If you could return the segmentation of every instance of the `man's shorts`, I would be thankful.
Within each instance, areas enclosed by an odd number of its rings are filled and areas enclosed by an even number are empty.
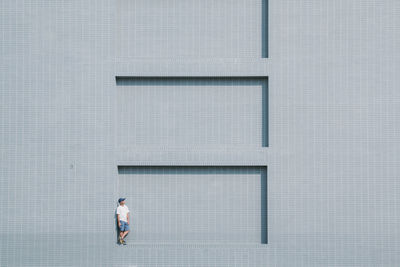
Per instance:
[[[122,231],[122,232],[130,230],[129,225],[127,222],[120,220],[120,231]]]

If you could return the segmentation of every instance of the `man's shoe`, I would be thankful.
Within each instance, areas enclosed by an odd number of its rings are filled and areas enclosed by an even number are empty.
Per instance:
[[[123,238],[122,240],[121,236],[118,237],[119,244],[123,244]]]
[[[123,238],[122,240],[122,244],[125,245],[126,245],[126,242]]]

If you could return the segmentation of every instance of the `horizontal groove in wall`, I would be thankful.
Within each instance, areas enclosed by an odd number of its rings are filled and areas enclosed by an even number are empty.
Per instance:
[[[233,171],[238,170],[251,170],[267,168],[267,166],[263,165],[245,165],[247,166],[241,165],[148,165],[144,166],[132,165],[118,165],[118,174],[124,174],[132,172],[136,172],[142,170],[157,173],[163,169],[178,170],[179,168],[179,173],[189,172],[193,169],[206,169],[204,168],[213,169],[228,169]]]
[[[261,78],[268,77],[271,73],[272,67],[273,65],[270,59],[262,58],[249,59],[231,58],[202,58],[200,59],[186,58],[150,59],[130,58],[125,57],[117,60],[115,68],[115,76],[122,77],[257,77]]]
[[[123,247],[128,248],[149,248],[153,249],[158,248],[164,249],[162,248],[195,249],[252,249],[264,249],[268,248],[268,244],[259,244],[239,243],[241,242],[235,243],[211,243],[207,242],[203,243],[199,242],[184,242],[180,243],[172,242],[132,242]]]
[[[267,76],[260,76],[257,75],[253,76],[115,76],[117,86],[141,85],[156,84],[162,84],[160,85],[169,84],[187,84],[188,81],[197,81],[206,84],[212,83],[213,84],[234,84],[239,82],[237,81],[242,81],[248,84],[267,84],[268,78]]]

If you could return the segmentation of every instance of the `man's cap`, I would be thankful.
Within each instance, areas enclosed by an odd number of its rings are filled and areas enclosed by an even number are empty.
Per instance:
[[[125,200],[127,198],[119,198],[118,202],[120,203],[121,202]]]

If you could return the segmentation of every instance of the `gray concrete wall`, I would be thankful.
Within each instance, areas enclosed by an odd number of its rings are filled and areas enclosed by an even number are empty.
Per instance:
[[[9,0],[0,2],[0,156],[0,266],[388,266],[400,265],[399,201],[400,185],[400,75],[400,2],[396,0],[374,1],[339,0],[335,1],[299,0],[268,0],[268,26],[265,18],[266,3],[259,0],[178,1],[140,0],[43,1]],[[183,232],[152,223],[150,229],[160,229],[166,238],[158,240],[145,231],[129,236],[127,247],[116,246],[115,207],[120,194],[131,194],[126,204],[137,212],[149,205],[161,204],[159,199],[138,198],[137,184],[144,183],[150,195],[159,192],[171,193],[170,202],[163,203],[169,210],[194,215],[202,199],[197,193],[207,193],[216,205],[202,211],[205,216],[199,222],[199,227],[212,222],[216,227],[203,229],[208,238],[191,242],[171,238]],[[268,118],[265,122],[262,87],[242,84],[223,86],[224,94],[217,92],[222,87],[186,84],[187,91],[181,94],[179,85],[162,86],[176,95],[172,98],[164,91],[165,103],[156,92],[160,88],[143,85],[118,86],[115,76],[197,77],[232,77],[268,77]],[[195,166],[205,168],[231,166],[239,171],[225,170],[223,175],[207,172],[197,175],[193,169],[185,176],[160,175],[121,177],[117,166]],[[237,236],[215,240],[210,233],[226,222],[230,233],[234,227],[242,227]],[[267,187],[256,176],[236,175],[252,166],[267,166]],[[187,196],[190,201],[181,206],[167,205],[184,196],[183,187],[196,184],[199,189]],[[250,220],[246,223],[223,221],[216,213],[221,209],[236,210],[232,218]],[[267,214],[268,243],[256,238],[260,234],[261,218]],[[195,121],[208,131],[196,132],[198,125],[176,124],[189,121],[184,115],[196,114]],[[170,212],[166,226],[177,225],[178,219]],[[263,209],[260,200],[262,192],[267,196],[267,208]],[[231,191],[225,181],[227,174],[232,174]],[[266,125],[268,145],[262,145]],[[238,235],[242,232],[249,233],[249,240]],[[216,188],[220,188],[224,194],[218,199]],[[120,188],[122,178],[129,184]],[[174,188],[178,178],[182,187]],[[234,205],[242,199],[245,206]],[[249,210],[246,205],[258,202]],[[167,184],[161,188],[158,179]],[[128,101],[140,98],[141,103]]]

